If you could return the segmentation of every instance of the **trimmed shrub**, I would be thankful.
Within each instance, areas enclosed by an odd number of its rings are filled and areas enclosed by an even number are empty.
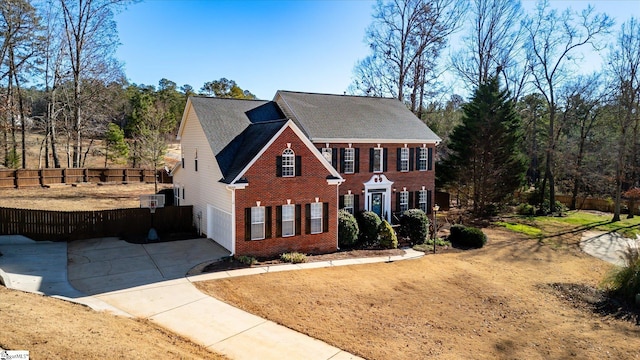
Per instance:
[[[296,252],[293,252],[289,253],[282,253],[280,257],[281,261],[294,264],[307,262],[306,261],[306,255],[301,253]]]
[[[357,223],[360,231],[359,238],[360,243],[370,245],[376,244],[378,240],[378,228],[382,222],[376,213],[369,211],[364,211],[359,213],[356,217]]]
[[[385,220],[383,220],[378,229],[378,236],[379,242],[381,247],[390,249],[394,249],[398,247],[398,242],[396,234],[394,230],[391,225]]]
[[[455,225],[451,226],[449,240],[452,243],[458,245],[456,246],[471,248],[482,248],[486,243],[487,239],[485,234],[480,229],[472,227],[467,227],[460,224]]]
[[[348,248],[352,247],[356,245],[358,240],[359,230],[358,224],[355,217],[350,213],[343,209],[338,212],[338,241],[339,247],[343,248],[344,247]]]
[[[401,236],[409,238],[412,244],[423,244],[429,235],[429,220],[426,214],[421,209],[410,209],[403,212],[403,213],[400,219],[400,227],[399,232]]]

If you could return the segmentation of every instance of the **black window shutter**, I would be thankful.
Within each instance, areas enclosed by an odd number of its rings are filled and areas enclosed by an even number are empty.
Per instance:
[[[276,237],[282,237],[282,206],[276,206]]]
[[[197,173],[198,169],[198,159],[196,158],[194,162],[195,162],[195,166],[194,169]]]
[[[358,213],[360,210],[359,203],[360,205],[359,200],[360,196],[358,195],[354,195],[354,215]]]
[[[323,203],[323,232],[328,232],[329,230],[329,223],[330,225],[329,216],[329,203]]]
[[[337,157],[338,153],[338,149],[336,148],[332,148],[332,166],[336,169],[338,169],[338,165],[337,161],[338,159]]]
[[[272,213],[272,208],[270,207],[265,207],[265,238],[271,238],[272,236],[272,221],[271,217]]]
[[[420,160],[420,147],[416,147],[418,148],[415,148],[415,169],[418,170],[420,169],[420,164],[419,166]]]
[[[401,148],[397,148],[397,159],[396,164],[397,162],[397,171],[401,171],[402,170],[401,163],[401,154],[402,150]]]
[[[340,148],[340,172],[343,173],[344,173],[345,164],[344,160],[345,154],[345,150],[344,148]]]
[[[385,149],[383,147],[382,152],[383,158],[382,156],[383,162],[383,170],[384,172],[388,171],[388,167],[387,165],[388,161],[388,149]]]
[[[432,211],[432,192],[431,190],[427,190],[427,200],[426,204],[427,208],[427,214],[430,214]]]
[[[359,158],[359,148],[355,148],[354,151],[354,173],[359,173],[359,163],[360,165]]]
[[[276,156],[276,175],[277,177],[281,177],[282,175],[282,156]]]
[[[344,207],[344,195],[340,195],[339,198],[339,209],[345,208]]]
[[[296,206],[295,204],[295,233],[296,235],[300,235],[301,233],[301,205],[297,204]]]
[[[408,201],[409,209],[413,209],[414,207],[414,199],[413,192],[409,191],[408,196]]]
[[[413,148],[409,148],[409,171],[413,171],[414,169],[414,150]]]
[[[432,170],[432,164],[433,152],[433,148],[428,148],[427,165],[427,170]]]
[[[372,148],[370,148],[369,155],[369,172],[373,172],[373,166],[374,160],[373,162],[374,156],[374,149]]]
[[[396,211],[399,212],[400,212],[401,208],[401,201],[400,203],[401,197],[401,192],[396,192]]]
[[[295,176],[301,176],[301,162],[302,157],[300,156],[295,156]]]
[[[245,240],[251,240],[251,208],[245,208]]]
[[[311,232],[311,215],[310,204],[305,204],[305,234],[310,234]]]

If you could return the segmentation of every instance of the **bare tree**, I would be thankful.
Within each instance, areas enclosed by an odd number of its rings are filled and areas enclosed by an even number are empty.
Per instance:
[[[99,81],[108,84],[121,78],[121,65],[115,60],[114,55],[118,42],[116,26],[112,16],[117,7],[129,2],[125,0],[60,0],[63,17],[66,53],[68,55],[72,81],[72,94],[70,98],[72,142],[72,166],[76,167],[81,165],[83,132],[86,127],[86,115],[84,108],[88,100],[92,95],[85,85],[92,81]]]
[[[0,37],[3,41],[0,50],[0,81],[6,79],[6,88],[7,92],[5,108],[8,110],[6,115],[11,133],[12,149],[8,148],[5,135],[5,166],[9,164],[8,150],[12,156],[12,166],[17,166],[18,151],[17,150],[16,132],[19,121],[21,132],[21,149],[22,167],[26,168],[26,129],[27,115],[25,111],[23,94],[21,85],[26,73],[31,65],[30,63],[38,52],[40,40],[39,35],[40,30],[39,23],[35,8],[26,0],[8,0],[0,3]]]
[[[615,175],[616,188],[615,193],[615,209],[612,221],[619,221],[622,188],[629,160],[635,169],[638,137],[638,129],[640,121],[640,25],[637,19],[633,18],[622,25],[615,46],[610,51],[608,64],[613,93],[615,94],[614,117],[617,121],[618,139],[618,144]],[[631,159],[628,158],[629,148],[629,141],[632,145]],[[633,174],[632,181],[637,181]]]
[[[452,58],[453,67],[461,78],[472,88],[484,83],[498,72],[503,78],[506,86],[516,101],[520,95],[529,73],[526,63],[526,58],[522,52],[524,33],[521,23],[523,19],[523,11],[519,1],[509,0],[472,0],[470,9],[473,23],[470,33],[464,38],[465,48],[456,52]]]
[[[540,1],[532,17],[525,24],[527,38],[526,49],[532,72],[534,85],[544,97],[549,109],[548,143],[546,152],[545,173],[541,192],[545,193],[545,182],[549,182],[550,206],[550,211],[555,212],[555,184],[554,173],[556,144],[555,139],[556,130],[555,123],[558,109],[556,91],[567,79],[571,72],[568,64],[579,59],[581,55],[576,51],[581,47],[589,44],[598,49],[597,41],[601,35],[606,34],[613,24],[613,20],[605,14],[600,13],[596,14],[591,6],[578,14],[569,9],[560,13],[550,8],[548,1]]]
[[[567,84],[560,94],[560,102],[564,104],[564,108],[561,125],[558,130],[564,134],[564,145],[562,149],[565,164],[564,169],[568,172],[566,177],[568,181],[571,193],[571,201],[569,207],[573,211],[577,206],[577,198],[579,191],[583,190],[587,184],[586,179],[591,178],[588,174],[599,170],[592,167],[588,168],[586,156],[588,152],[597,153],[602,151],[594,151],[592,144],[597,140],[593,133],[602,127],[602,113],[605,103],[601,100],[605,97],[599,73],[588,76],[582,76]]]
[[[374,96],[392,96],[404,102],[409,101],[413,111],[423,104],[418,104],[418,92],[428,79],[432,79],[436,73],[435,65],[451,34],[460,27],[466,7],[466,2],[462,0],[393,0],[386,2],[378,0],[372,22],[367,31],[366,39],[373,53],[357,64],[354,71],[356,77],[350,91]]]

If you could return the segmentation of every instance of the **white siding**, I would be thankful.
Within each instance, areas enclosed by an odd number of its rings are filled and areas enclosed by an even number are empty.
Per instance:
[[[217,241],[222,241],[207,232],[212,232],[207,227],[209,217],[207,213],[209,204],[218,210],[218,214],[232,214],[232,198],[231,191],[227,189],[225,184],[219,182],[222,175],[214,155],[194,110],[190,107],[187,115],[184,120],[183,129],[181,136],[181,150],[184,157],[184,167],[179,169],[174,176],[174,182],[185,189],[185,199],[181,201],[181,205],[193,205],[195,227],[201,227],[198,231]],[[195,161],[196,151],[198,159],[198,171],[195,171]],[[224,221],[228,221],[231,228],[232,217],[226,217]],[[198,214],[201,214],[202,221],[198,222]],[[216,220],[216,223],[220,223],[222,220]]]

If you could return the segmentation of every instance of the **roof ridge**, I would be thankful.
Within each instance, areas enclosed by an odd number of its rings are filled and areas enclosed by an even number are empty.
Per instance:
[[[298,94],[315,95],[331,96],[346,97],[362,98],[381,99],[388,99],[397,100],[396,98],[392,97],[387,97],[367,96],[363,95],[341,94],[321,93],[305,92],[301,91],[281,90],[277,90],[277,92],[292,93]]]
[[[290,120],[286,118],[281,118],[283,119],[278,119],[263,121],[252,122],[248,125],[250,126],[255,125],[270,124],[280,122],[285,122]]]
[[[231,100],[250,101],[271,102],[272,100],[251,99],[232,98],[218,97],[214,96],[198,95],[190,95],[189,98],[193,98],[217,100]]]

